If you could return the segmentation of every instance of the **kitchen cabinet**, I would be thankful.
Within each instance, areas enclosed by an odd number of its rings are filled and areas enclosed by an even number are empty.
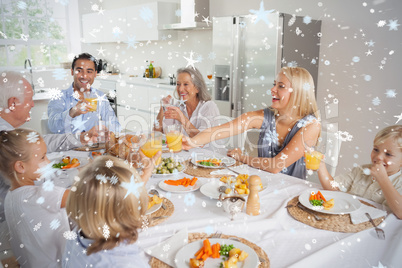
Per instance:
[[[146,111],[139,110],[128,106],[123,106],[119,104],[117,108],[118,119],[121,125],[121,129],[124,130],[131,132],[134,131],[147,131],[149,128],[149,126],[152,126],[150,119],[150,113]]]
[[[176,3],[155,2],[151,3],[136,5],[118,9],[106,10],[103,15],[96,13],[83,14],[82,18],[83,36],[85,43],[92,43],[115,42],[119,41],[128,42],[155,40],[163,40],[167,39],[172,40],[177,38],[177,31],[158,30],[160,25],[178,22],[175,13],[178,6]]]

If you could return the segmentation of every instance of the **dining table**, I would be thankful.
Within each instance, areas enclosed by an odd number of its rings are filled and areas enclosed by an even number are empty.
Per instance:
[[[245,206],[233,216],[223,210],[222,201],[203,194],[199,189],[190,191],[174,192],[164,190],[159,186],[162,181],[197,177],[198,184],[202,186],[206,184],[219,181],[220,175],[214,176],[206,176],[203,167],[190,165],[189,160],[196,158],[222,158],[226,156],[207,149],[197,148],[177,153],[163,153],[162,158],[171,157],[186,164],[187,171],[169,175],[153,175],[148,181],[146,185],[147,190],[156,189],[163,198],[171,204],[171,213],[158,224],[144,224],[139,231],[139,237],[136,243],[144,250],[144,257],[150,260],[155,257],[148,254],[150,249],[168,240],[179,232],[184,230],[190,234],[197,233],[212,235],[217,233],[242,238],[254,244],[266,253],[268,267],[402,267],[402,221],[389,211],[379,226],[385,233],[385,239],[381,240],[377,236],[375,230],[371,227],[355,232],[332,231],[308,225],[292,216],[289,212],[289,203],[304,192],[323,188],[319,184],[280,173],[275,174],[243,165],[243,173],[259,176],[266,187],[258,193],[260,208],[260,215],[247,215]],[[66,172],[54,179],[55,185],[66,187],[71,186],[78,171],[71,171],[70,175]],[[54,153],[47,155],[53,159],[65,155],[81,158],[90,159],[91,152],[81,151],[69,151],[60,153]],[[380,209],[385,210],[383,206],[362,198],[361,199]],[[169,246],[162,251],[173,255],[177,252],[169,252]]]

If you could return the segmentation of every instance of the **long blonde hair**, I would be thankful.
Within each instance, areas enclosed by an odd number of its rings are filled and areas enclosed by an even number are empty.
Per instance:
[[[318,106],[315,97],[315,90],[314,81],[311,75],[305,68],[299,67],[284,67],[278,72],[284,74],[289,81],[293,90],[289,100],[288,109],[290,109],[293,117],[297,120],[302,118],[308,115],[313,115],[319,120]],[[277,114],[277,111],[274,112]]]
[[[69,196],[67,200],[66,209],[69,217],[78,224],[84,234],[89,238],[95,240],[87,250],[87,255],[103,250],[110,250],[117,246],[122,242],[129,244],[134,243],[138,237],[138,233],[137,229],[141,227],[142,223],[141,216],[145,214],[148,204],[148,198],[145,190],[145,186],[141,186],[142,181],[137,171],[122,160],[112,156],[101,156],[94,159],[93,163],[84,168],[79,174],[77,180],[71,189]],[[122,186],[129,185],[132,178],[138,187],[135,193],[128,193],[128,189]]]
[[[34,130],[22,128],[17,129],[8,131],[0,131],[0,171],[10,180],[15,178],[15,173],[14,164],[18,161],[26,162],[30,160],[31,156],[31,146],[33,143],[28,140],[28,135],[35,136],[37,135],[37,142],[44,142],[39,133],[35,132]],[[30,140],[34,141],[35,139]]]

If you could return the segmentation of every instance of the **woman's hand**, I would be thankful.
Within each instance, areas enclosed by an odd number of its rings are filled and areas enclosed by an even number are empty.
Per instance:
[[[171,106],[170,105],[164,113],[165,118],[168,119],[173,119],[178,121],[183,125],[185,124],[186,120],[185,120],[186,118],[182,111],[177,107]]]
[[[236,149],[228,150],[227,155],[233,158],[238,161],[241,161],[243,154],[242,155],[242,150],[239,148],[234,148]]]

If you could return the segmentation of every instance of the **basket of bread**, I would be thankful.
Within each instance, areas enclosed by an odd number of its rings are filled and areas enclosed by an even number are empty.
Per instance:
[[[123,159],[127,160],[131,160],[131,154],[134,152],[133,143],[138,143],[140,139],[140,137],[135,135],[127,134],[116,134],[112,132],[110,134],[109,140],[106,142],[105,147],[105,151],[106,153],[117,157]]]

